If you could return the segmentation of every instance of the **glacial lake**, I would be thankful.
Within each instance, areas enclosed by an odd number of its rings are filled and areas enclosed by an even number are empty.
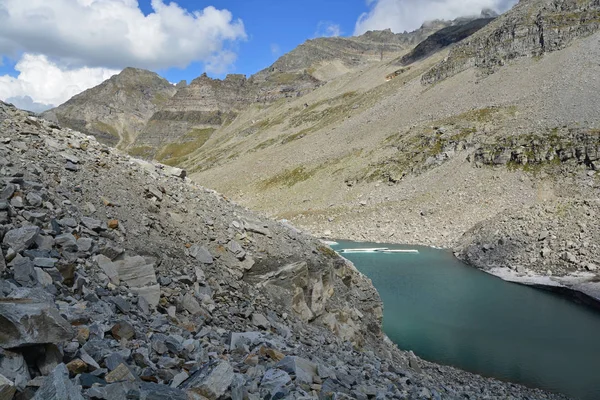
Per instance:
[[[583,400],[600,400],[600,312],[553,293],[503,281],[467,265],[456,259],[451,252],[424,247],[350,242],[340,241],[333,249],[386,247],[390,249],[417,249],[419,254],[348,253],[341,254],[353,262],[358,269],[372,280],[384,302],[384,331],[401,349],[410,350],[425,360],[452,366],[481,375],[561,393]]]

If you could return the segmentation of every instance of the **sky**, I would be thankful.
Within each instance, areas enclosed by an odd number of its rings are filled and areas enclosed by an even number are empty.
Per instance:
[[[503,13],[518,0],[226,0],[0,0],[0,100],[11,102],[18,107],[38,112],[59,105],[78,93],[96,85],[128,66],[153,70],[174,84],[184,79],[190,81],[205,72],[211,77],[222,78],[228,73],[240,73],[249,76],[269,66],[279,57],[309,39],[326,36],[349,36],[361,34],[369,30],[391,29],[395,32],[411,31],[418,28],[424,21],[479,14],[486,7]]]

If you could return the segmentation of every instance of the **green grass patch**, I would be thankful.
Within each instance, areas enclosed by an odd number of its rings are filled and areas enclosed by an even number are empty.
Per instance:
[[[139,147],[134,147],[127,150],[127,153],[133,157],[140,158],[150,158],[153,154],[155,149],[149,146],[137,146]]]
[[[189,155],[203,146],[210,138],[215,129],[216,128],[203,128],[199,129],[194,129],[190,131],[180,139],[182,141],[180,142],[168,144],[159,150],[156,156],[157,160],[168,165],[178,165],[187,160],[183,158]]]
[[[276,187],[280,187],[284,186],[291,187],[297,184],[297,183],[305,181],[309,179],[314,175],[314,171],[309,171],[302,167],[298,167],[291,170],[287,170],[264,181],[263,181],[261,185],[263,189],[268,189]]]

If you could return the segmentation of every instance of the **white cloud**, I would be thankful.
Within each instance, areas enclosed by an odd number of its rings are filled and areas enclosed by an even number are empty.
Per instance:
[[[320,21],[317,27],[317,29],[314,35],[316,37],[336,37],[341,35],[342,33],[340,25],[334,23],[330,21]]]
[[[365,0],[370,10],[359,17],[355,27],[355,35],[360,35],[369,30],[381,30],[389,28],[396,33],[418,29],[423,22],[438,19],[452,19],[463,16],[478,15],[485,8],[489,8],[499,12],[504,12],[518,2],[518,0]]]
[[[271,43],[270,48],[271,52],[273,56],[279,56],[281,53],[281,49],[279,45],[275,43]]]
[[[210,6],[200,11],[189,12],[172,2],[166,4],[161,0],[150,0],[153,12],[148,15],[143,14],[136,0],[0,0],[0,54],[15,56],[20,52],[46,55],[53,59],[58,59],[76,66],[119,68],[130,66],[151,69],[161,69],[175,66],[183,68],[195,61],[208,62],[213,70],[222,70],[235,61],[227,44],[247,38],[243,23],[240,19],[235,20],[230,12]]]
[[[95,86],[119,72],[115,70],[103,68],[90,68],[84,67],[71,69],[62,67],[52,62],[45,55],[24,54],[14,68],[20,73],[16,78],[8,75],[0,76],[0,99],[14,104],[18,107],[37,112],[61,104],[76,94],[91,87]]]

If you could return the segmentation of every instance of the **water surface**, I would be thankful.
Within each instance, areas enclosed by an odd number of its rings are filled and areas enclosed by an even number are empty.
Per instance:
[[[419,255],[370,253],[342,255],[354,263],[357,268],[371,279],[381,295],[384,305],[384,331],[401,349],[412,350],[423,359],[456,367],[483,375],[566,394],[575,398],[594,400],[600,399],[600,312],[553,293],[506,282],[462,263],[449,252],[425,247],[364,243],[340,242],[333,249],[376,247],[387,247],[391,249],[419,249]]]

